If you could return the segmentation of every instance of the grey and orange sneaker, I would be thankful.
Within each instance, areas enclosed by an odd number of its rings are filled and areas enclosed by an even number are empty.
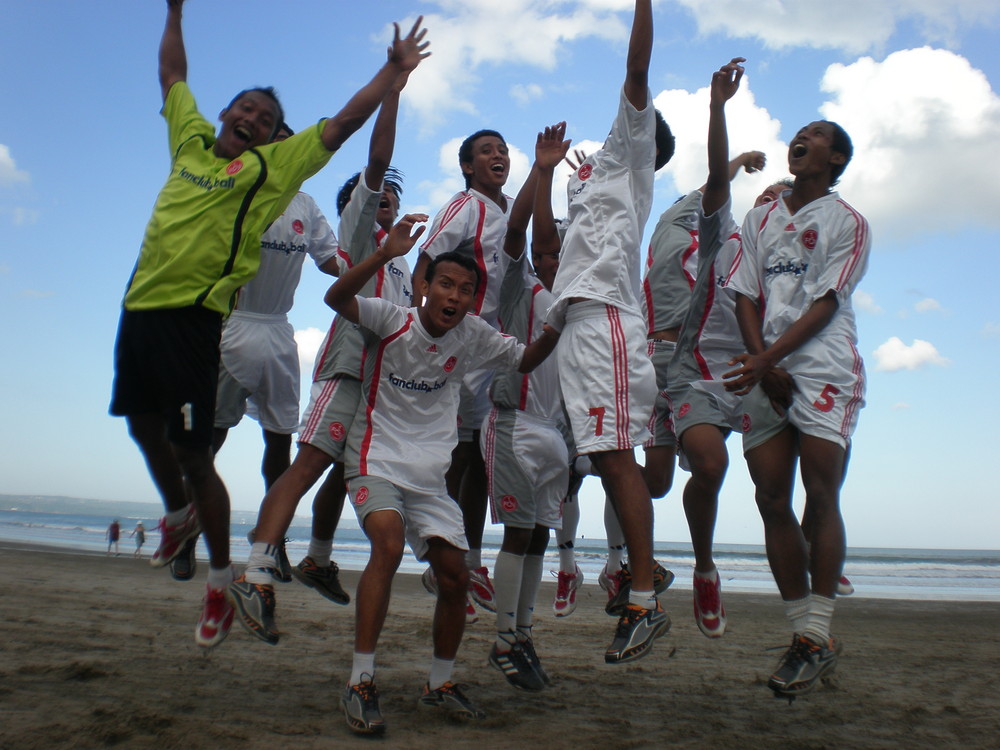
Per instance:
[[[843,647],[840,641],[832,637],[825,643],[820,643],[805,635],[794,634],[791,645],[782,657],[776,669],[769,679],[767,685],[777,696],[792,698],[810,692],[820,680],[834,671]]]
[[[386,726],[380,710],[379,699],[379,694],[371,674],[363,674],[361,682],[355,685],[348,686],[340,701],[343,709],[348,726],[353,731],[360,734],[384,734]]]
[[[335,562],[331,561],[328,567],[321,567],[310,557],[306,555],[291,571],[291,576],[303,584],[316,590],[319,594],[333,602],[344,606],[350,602],[350,596],[342,587],[339,580],[339,568]]]
[[[638,659],[649,653],[655,640],[669,631],[671,624],[669,616],[657,602],[655,610],[628,603],[624,607],[617,626],[615,635],[605,654],[605,663],[624,663]]]
[[[241,576],[225,589],[225,597],[238,615],[241,623],[249,633],[272,645],[278,644],[280,636],[275,624],[274,613],[276,602],[273,586],[269,585],[251,583],[245,580],[245,576]]]
[[[449,681],[432,691],[426,682],[418,704],[423,708],[433,708],[445,710],[449,715],[462,719],[482,720],[486,717],[485,712],[475,706],[463,691],[467,686],[454,683]]]

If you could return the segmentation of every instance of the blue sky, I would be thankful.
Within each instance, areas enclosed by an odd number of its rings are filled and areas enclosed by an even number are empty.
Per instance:
[[[1000,408],[989,378],[1000,369],[1000,309],[996,294],[1000,226],[999,61],[1000,9],[993,0],[908,0],[744,3],[739,0],[662,0],[654,3],[656,35],[650,88],[679,141],[676,159],[659,175],[647,240],[659,212],[704,180],[708,82],[712,71],[736,55],[748,58],[745,85],[728,108],[732,150],[761,149],[770,157],[766,173],[734,182],[735,212],[740,219],[762,186],[785,174],[785,143],[801,125],[820,117],[838,120],[851,133],[857,151],[838,189],[872,223],[872,261],[854,302],[870,382],[842,502],[852,546],[996,548],[1000,517],[995,475]],[[6,2],[0,37],[0,277],[3,419],[0,429],[0,492],[156,501],[157,496],[122,421],[106,415],[112,372],[111,354],[121,297],[168,160],[155,63],[166,5],[155,0]],[[376,2],[188,0],[184,11],[190,85],[204,113],[212,118],[241,87],[276,85],[295,129],[334,112],[380,66],[394,19],[408,23],[423,12],[434,54],[413,76],[404,94],[395,160],[406,176],[403,210],[434,213],[460,185],[457,142],[482,126],[502,131],[512,148],[511,195],[527,173],[535,132],[564,118],[575,145],[596,149],[610,127],[623,75],[630,0],[508,0],[500,5],[479,0],[383,0]],[[262,495],[258,426],[246,421],[232,433],[218,460],[236,509],[256,509]],[[717,536],[719,542],[761,543],[762,531],[736,438],[732,440],[732,469],[722,495]],[[331,315],[321,302],[327,284],[315,269],[306,269],[292,315],[306,371]],[[365,161],[369,129],[365,127],[305,187],[335,224],[335,192]],[[688,538],[678,498],[687,474],[679,471],[672,494],[657,503],[656,538],[680,542]],[[581,534],[603,537],[598,482],[587,480]],[[554,210],[565,209],[564,172],[559,172]]]

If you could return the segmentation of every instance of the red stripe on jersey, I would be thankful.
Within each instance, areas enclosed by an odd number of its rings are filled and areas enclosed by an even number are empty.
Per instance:
[[[696,335],[694,339],[693,354],[697,364],[703,380],[711,380],[712,376],[706,360],[700,350],[700,339],[716,297],[715,270],[715,265],[713,261],[708,270],[710,275],[707,283],[708,287],[708,291],[704,307],[701,314]]]
[[[472,199],[471,195],[467,193],[455,200],[445,208],[441,221],[436,231],[427,240],[421,248],[423,250],[433,243],[444,227],[458,214],[465,203]]]
[[[399,329],[381,340],[376,351],[375,360],[369,391],[366,398],[365,413],[365,431],[360,451],[359,464],[359,475],[367,475],[367,457],[370,450],[373,427],[372,413],[376,404],[383,359],[385,354],[386,347],[405,333],[410,327],[413,321],[413,314],[408,314],[405,322]]]
[[[838,202],[851,213],[856,223],[854,241],[850,257],[842,270],[837,284],[836,291],[843,289],[857,268],[862,258],[862,250],[867,242],[868,228],[867,221],[849,205],[840,199]]]
[[[651,242],[647,251],[646,274],[642,283],[643,292],[645,303],[645,307],[647,327],[647,334],[651,336],[657,329],[655,326],[655,313],[651,286],[649,282],[649,272],[653,265],[653,247]]]
[[[475,259],[480,271],[481,277],[479,287],[477,290],[475,306],[475,314],[480,315],[485,298],[488,284],[488,277],[483,250],[482,237],[484,227],[487,213],[486,206],[483,201],[477,201],[479,210],[479,216],[475,232],[474,245]]]
[[[698,251],[699,247],[699,236],[697,230],[690,230],[691,242],[687,249],[683,253],[681,259],[681,268],[690,290],[694,287],[696,280],[695,276],[691,275],[686,269],[686,263],[694,253]]]
[[[536,284],[531,291],[532,299],[529,307],[526,336],[525,345],[531,344],[533,340],[533,336],[535,315],[535,303],[537,296],[544,288],[541,284]],[[522,377],[518,408],[521,410],[526,410],[530,381],[530,377],[531,373],[524,373]]]
[[[335,317],[331,324],[330,328],[318,354],[313,372],[313,380],[316,381],[321,371],[329,353],[334,334],[339,317]]]

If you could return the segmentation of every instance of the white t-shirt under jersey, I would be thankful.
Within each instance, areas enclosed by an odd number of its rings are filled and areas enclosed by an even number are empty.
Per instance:
[[[361,403],[347,439],[345,457],[346,477],[376,475],[404,488],[429,494],[445,494],[445,475],[458,439],[457,425],[459,390],[463,376],[472,369],[518,367],[525,347],[512,337],[501,334],[480,318],[470,315],[441,337],[432,337],[421,324],[417,308],[404,308],[384,300],[358,297],[359,320],[366,337],[366,354]]]
[[[641,243],[643,230],[651,209],[653,190],[655,151],[655,113],[648,90],[644,110],[636,110],[626,96],[623,87],[615,121],[602,148],[589,156],[568,181],[568,227],[560,258],[560,265],[552,290],[556,299],[549,314],[549,321],[556,329],[562,330],[566,306],[571,298],[583,298],[612,305],[627,313],[641,315],[640,303]]]

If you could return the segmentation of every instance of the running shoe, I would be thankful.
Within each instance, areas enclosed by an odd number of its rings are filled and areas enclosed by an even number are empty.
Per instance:
[[[528,691],[535,692],[543,690],[545,686],[545,682],[532,666],[520,644],[515,644],[508,652],[500,652],[494,642],[489,654],[489,664],[503,673],[508,683],[517,688]]]
[[[158,525],[161,535],[160,544],[150,560],[150,566],[157,568],[166,566],[183,551],[185,544],[191,539],[196,539],[201,530],[200,525],[193,504],[187,506],[187,512],[183,520],[178,524],[172,526],[167,524],[166,517],[161,518]]]
[[[245,576],[241,576],[227,587],[225,591],[226,598],[239,616],[239,620],[249,633],[272,645],[278,644],[280,635],[275,626],[274,613],[276,601],[273,586],[249,583],[245,580]]]
[[[421,581],[426,591],[436,597],[438,594],[438,590],[436,578],[431,567],[427,567],[421,575]]]
[[[668,632],[671,624],[669,616],[657,602],[656,609],[649,609],[630,604],[626,604],[618,623],[615,635],[605,654],[605,662],[611,664],[628,662],[643,657],[651,650],[654,640]]]
[[[855,592],[855,588],[849,579],[845,576],[841,576],[837,584],[836,593],[839,596],[849,596]]]
[[[228,635],[234,616],[234,610],[227,601],[223,590],[206,587],[206,593],[203,602],[203,608],[195,632],[195,640],[198,645],[204,648],[211,648],[221,643]]]
[[[693,577],[693,602],[694,614],[698,627],[705,636],[711,638],[719,638],[724,634],[726,627],[726,616],[721,597],[721,582],[717,569],[713,581],[695,573]]]
[[[340,700],[349,728],[353,731],[360,734],[381,734],[385,732],[386,726],[380,710],[379,701],[379,694],[371,675],[364,674],[360,683],[348,687]]]
[[[520,646],[528,660],[538,675],[542,680],[546,686],[551,685],[551,680],[546,671],[542,666],[536,651],[533,645],[533,641],[529,639],[530,640],[520,641],[518,645]]]
[[[486,715],[484,711],[475,706],[463,692],[468,686],[447,682],[433,690],[429,689],[429,684],[425,684],[423,692],[419,699],[419,705],[422,707],[443,709],[453,716],[464,719],[484,719]]]
[[[609,604],[616,596],[618,591],[620,580],[621,571],[609,572],[607,562],[599,575],[598,582],[600,587],[607,592]]]
[[[490,612],[495,612],[495,595],[494,588],[489,576],[489,571],[484,565],[473,570],[469,570],[469,591],[472,598],[479,605]]]
[[[616,575],[616,588],[615,595],[611,597],[609,589],[609,601],[606,607],[607,614],[615,616],[621,615],[624,607],[628,603],[632,585],[632,576],[627,563],[622,562],[620,571]],[[673,573],[654,560],[653,584],[654,583],[654,594],[662,594],[673,582],[675,577]]]
[[[286,552],[286,545],[289,539],[285,537],[278,546],[276,555],[277,569],[271,569],[272,577],[281,582],[291,582],[293,579],[292,567]],[[255,540],[255,529],[251,529],[247,534],[247,540],[252,545]]]
[[[320,594],[334,603],[345,605],[350,602],[350,595],[344,590],[339,581],[339,567],[335,562],[331,561],[328,567],[319,567],[310,556],[305,556],[291,571],[291,575],[302,584],[314,589]]]
[[[560,570],[557,575],[557,586],[555,598],[553,604],[553,610],[556,617],[567,617],[575,611],[577,604],[577,592],[584,578],[581,570],[577,564],[574,575]]]
[[[474,606],[473,606],[471,598],[467,597],[466,608],[466,624],[469,625],[476,623],[479,619],[478,614]]]
[[[184,581],[192,579],[196,572],[197,566],[195,553],[197,544],[197,537],[188,540],[181,551],[169,564],[170,572],[173,578],[180,581]]]
[[[826,644],[821,644],[804,635],[794,634],[791,645],[781,659],[774,673],[770,676],[767,685],[777,696],[793,697],[807,693],[812,690],[821,679],[834,671],[842,649],[840,641],[831,637]]]

